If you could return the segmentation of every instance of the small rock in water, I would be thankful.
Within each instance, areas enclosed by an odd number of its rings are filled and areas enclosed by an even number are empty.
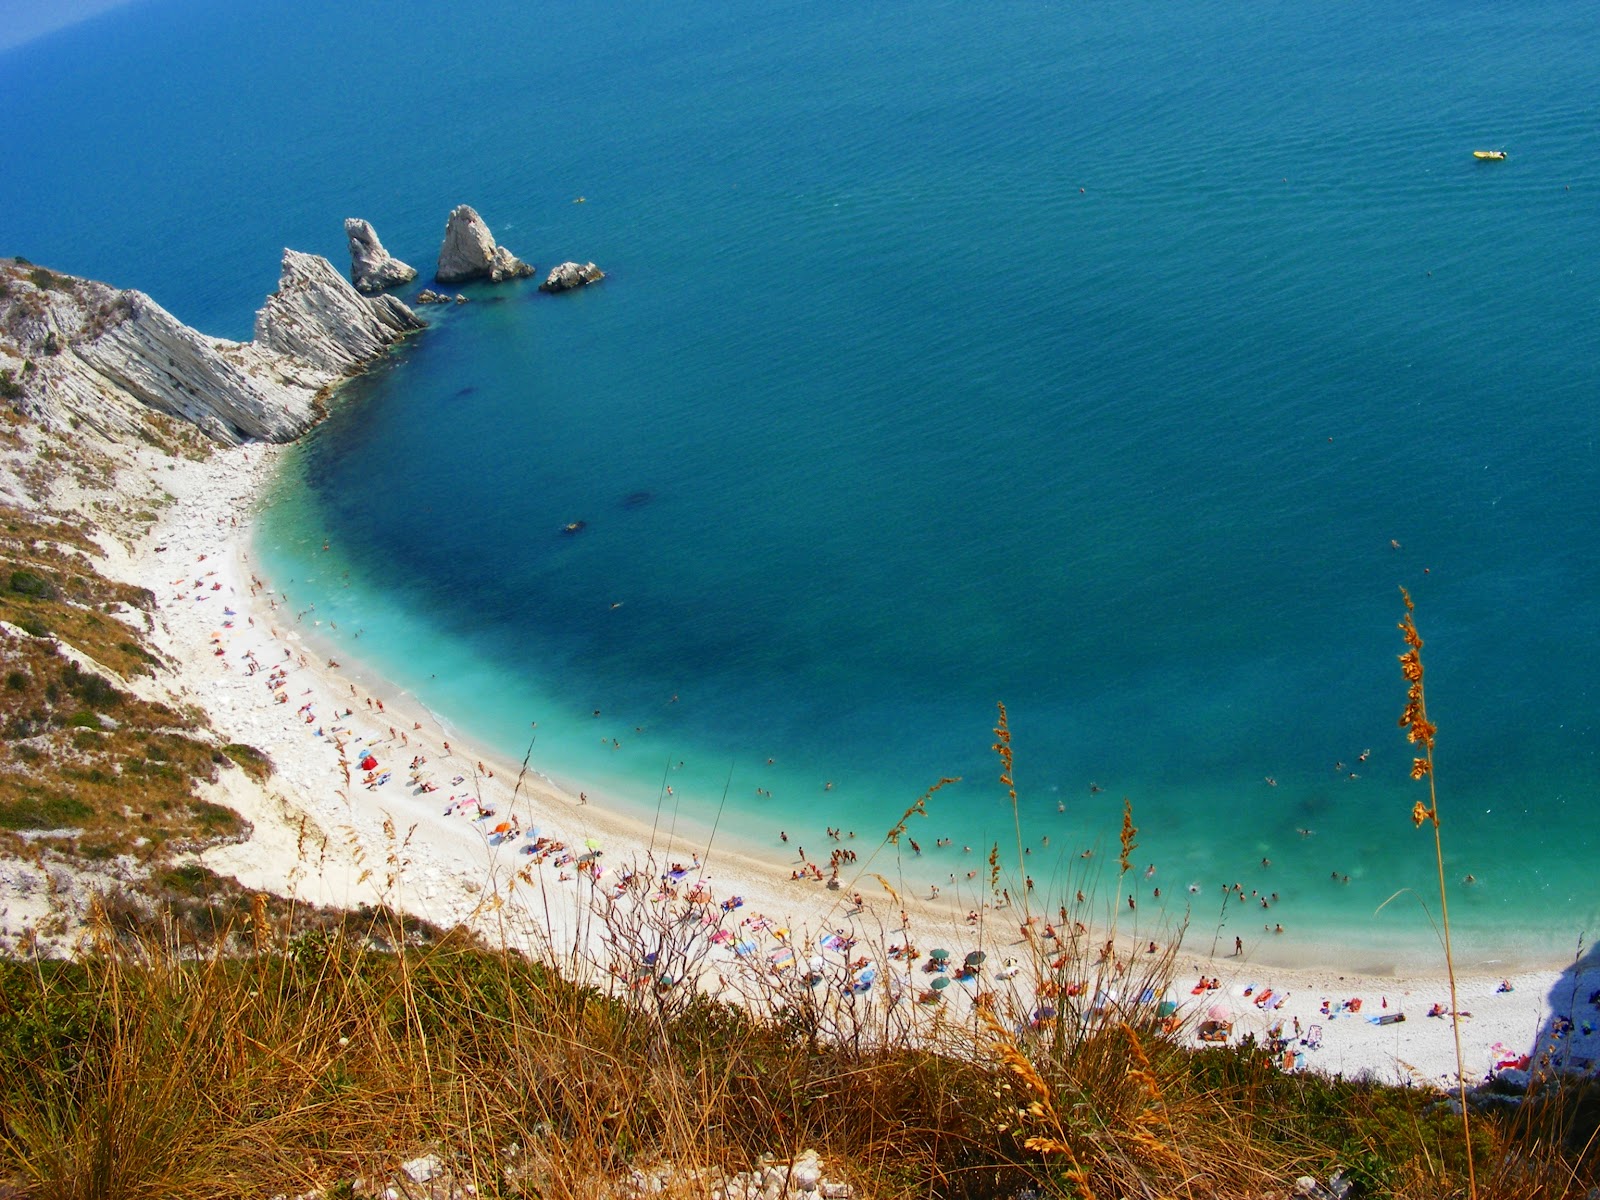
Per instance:
[[[545,281],[539,285],[539,290],[545,292],[557,292],[576,289],[598,281],[604,277],[604,273],[592,262],[584,264],[569,261],[560,264],[551,270]]]
[[[644,489],[628,494],[623,501],[623,507],[631,509],[642,507],[653,500],[653,493]]]

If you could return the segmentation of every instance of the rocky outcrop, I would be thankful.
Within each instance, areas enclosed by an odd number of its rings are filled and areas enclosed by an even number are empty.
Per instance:
[[[112,440],[146,436],[145,413],[149,409],[192,423],[217,442],[289,441],[318,418],[328,390],[424,323],[393,297],[363,298],[326,259],[285,250],[279,287],[257,315],[254,341],[242,343],[206,337],[176,319],[149,296],[0,259],[0,381],[8,382],[6,398],[47,426],[76,429],[86,426]]]
[[[358,290],[367,293],[375,293],[414,280],[417,275],[416,269],[390,255],[385,249],[370,223],[359,218],[347,218],[344,223],[351,256],[351,280]]]
[[[593,263],[580,264],[571,261],[563,263],[552,269],[545,281],[538,286],[541,292],[557,292],[575,289],[598,281],[604,278],[604,273]]]
[[[361,297],[324,258],[285,249],[279,287],[256,314],[254,346],[292,362],[305,365],[327,376],[319,386],[353,373],[401,337],[424,327],[423,322],[403,303],[392,296]]]
[[[507,248],[497,245],[489,229],[477,212],[468,205],[460,205],[450,213],[439,256],[436,277],[439,282],[450,284],[476,279],[487,279],[493,282],[533,276],[534,268],[514,256]]]

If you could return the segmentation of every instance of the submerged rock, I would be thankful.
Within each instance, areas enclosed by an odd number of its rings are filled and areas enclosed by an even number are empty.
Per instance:
[[[538,286],[541,292],[557,292],[579,288],[598,281],[604,278],[604,273],[592,262],[584,264],[569,261],[560,264],[551,270],[546,280]]]
[[[519,260],[506,248],[497,245],[489,229],[477,212],[468,205],[460,205],[450,213],[439,256],[436,277],[442,283],[457,283],[473,279],[486,278],[493,282],[532,276],[535,268]]]
[[[417,275],[416,269],[390,255],[385,249],[370,223],[359,218],[347,218],[344,223],[352,260],[351,277],[354,286],[362,292],[373,293],[414,280]]]

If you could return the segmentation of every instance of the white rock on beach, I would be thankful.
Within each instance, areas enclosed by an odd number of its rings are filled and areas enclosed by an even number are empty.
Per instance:
[[[370,223],[360,218],[347,218],[344,223],[352,260],[351,279],[358,291],[373,293],[416,279],[417,270],[389,254]]]
[[[532,276],[535,268],[518,259],[506,248],[497,245],[490,230],[476,211],[468,205],[459,205],[449,215],[439,256],[436,277],[442,283],[457,283],[485,277],[492,282]]]

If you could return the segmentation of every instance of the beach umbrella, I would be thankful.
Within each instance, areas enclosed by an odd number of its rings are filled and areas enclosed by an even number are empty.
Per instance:
[[[378,760],[373,756],[369,754],[361,759],[359,765],[361,769],[369,771],[375,769],[378,765]]]
[[[937,948],[929,952],[929,957],[936,962],[946,962],[951,956],[950,951],[942,948]]]
[[[1231,1021],[1233,1017],[1232,1011],[1225,1003],[1215,1003],[1207,1011],[1208,1020],[1225,1023]]]
[[[941,991],[949,987],[952,981],[947,977],[942,976],[932,981],[932,988],[936,990]]]
[[[982,965],[986,960],[986,954],[981,951],[972,951],[965,956],[964,962],[969,967],[976,967]]]
[[[1164,1000],[1160,1002],[1157,1011],[1158,1017],[1163,1018],[1172,1016],[1177,1013],[1178,1006],[1177,1002],[1169,1000]]]
[[[591,850],[597,850],[601,849],[601,841],[596,838],[590,837],[585,839],[585,846]]]

